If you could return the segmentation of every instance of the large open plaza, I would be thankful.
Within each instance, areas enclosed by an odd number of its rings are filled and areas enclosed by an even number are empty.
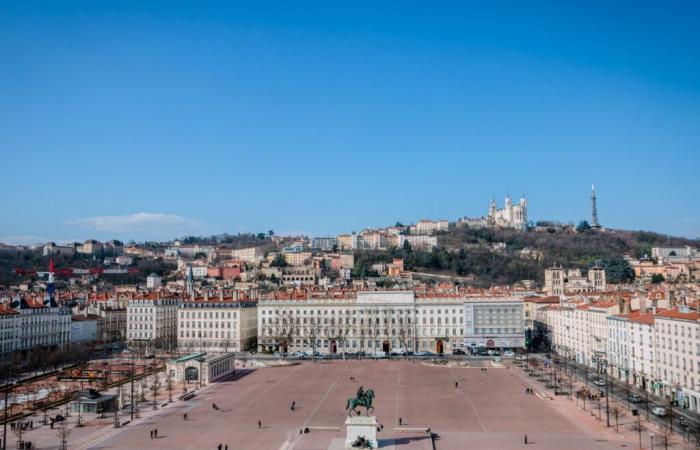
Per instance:
[[[305,362],[286,366],[239,370],[233,379],[213,383],[191,400],[174,402],[155,411],[143,406],[141,417],[118,429],[110,427],[110,419],[86,419],[84,428],[72,428],[67,447],[73,449],[216,449],[220,443],[230,449],[318,449],[341,448],[345,436],[346,400],[355,394],[360,385],[375,390],[376,417],[383,429],[378,435],[382,448],[427,449],[432,445],[424,429],[431,428],[436,449],[508,449],[523,448],[526,434],[529,441],[528,447],[543,449],[610,449],[636,446],[637,436],[621,425],[619,434],[576,406],[576,402],[560,396],[550,399],[524,394],[527,386],[538,392],[543,388],[515,367],[496,367],[489,361],[472,361],[471,367],[437,366],[421,361],[366,361]],[[40,449],[57,449],[59,444],[57,433],[43,426],[38,430],[29,431],[29,439]],[[150,438],[153,429],[158,429],[158,438]],[[626,417],[621,423],[628,423],[633,419]],[[308,427],[309,433],[299,433]]]

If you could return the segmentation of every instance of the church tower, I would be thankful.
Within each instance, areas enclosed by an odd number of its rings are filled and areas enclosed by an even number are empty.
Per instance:
[[[595,189],[594,185],[592,185],[591,204],[591,221],[590,226],[593,228],[600,228],[600,226],[598,220],[597,209]]]
[[[513,209],[512,200],[510,196],[511,195],[507,195],[505,199],[505,219],[506,219],[508,223],[512,223],[513,219]]]

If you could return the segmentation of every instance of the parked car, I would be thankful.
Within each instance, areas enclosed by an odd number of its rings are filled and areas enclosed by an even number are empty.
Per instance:
[[[642,403],[644,400],[644,398],[637,394],[630,394],[628,398],[629,402],[634,403]]]
[[[600,386],[606,386],[606,381],[602,379],[596,379],[594,382],[595,385]]]
[[[516,354],[512,351],[508,350],[503,352],[503,356],[508,357],[514,357],[515,355]]]
[[[453,349],[453,355],[465,355],[465,352],[463,350],[459,349]]]
[[[653,407],[651,410],[652,413],[657,416],[662,417],[666,415],[666,410],[664,407],[656,406],[657,407]]]
[[[386,352],[382,351],[376,351],[373,356],[378,359],[387,358],[388,356]]]

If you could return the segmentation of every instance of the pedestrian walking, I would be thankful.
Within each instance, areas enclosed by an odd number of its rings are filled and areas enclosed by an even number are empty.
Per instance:
[[[187,412],[186,414],[185,412],[183,415],[183,420],[184,420],[186,421],[188,416]]]
[[[527,445],[528,443],[528,439],[526,434],[524,437],[524,444]]]
[[[150,439],[153,439],[153,430],[150,430]]]
[[[402,419],[403,418],[399,417],[399,425],[402,426]]]
[[[295,411],[295,401],[293,401],[291,405],[291,411]]]
[[[217,447],[218,450],[222,450],[222,444],[220,443]]]
[[[226,450],[228,450],[228,445],[226,444],[224,448]]]
[[[455,388],[458,388],[458,383],[459,382],[455,381]]]
[[[157,438],[158,436],[158,431],[156,428],[154,431],[154,437]]]
[[[259,419],[258,424],[258,428],[261,429],[261,422]]]

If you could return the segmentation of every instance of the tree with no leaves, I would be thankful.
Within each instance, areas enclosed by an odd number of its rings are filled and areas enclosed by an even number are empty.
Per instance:
[[[619,432],[619,417],[620,415],[624,415],[624,409],[617,405],[612,405],[614,406],[610,407],[610,412],[614,415],[615,419],[615,427],[617,432]]]
[[[153,397],[153,409],[156,410],[157,408],[157,402],[158,394],[159,394],[161,390],[161,386],[160,382],[158,378],[158,372],[154,372],[154,380],[152,386],[151,384],[151,389]]]
[[[68,437],[71,431],[67,427],[66,420],[64,420],[59,423],[58,433],[57,433],[60,440],[59,450],[68,450]]]
[[[24,421],[20,419],[21,420],[19,420],[15,422],[15,426],[12,430],[13,432],[17,437],[18,444],[23,442],[24,426]]]
[[[639,443],[639,447],[641,450],[642,446],[642,434],[646,429],[645,425],[641,423],[641,416],[637,416],[637,422],[633,423],[629,426],[629,429],[638,433]]]
[[[172,403],[172,393],[174,386],[172,378],[168,375],[167,374],[166,381],[166,389],[168,392],[168,401]]]

